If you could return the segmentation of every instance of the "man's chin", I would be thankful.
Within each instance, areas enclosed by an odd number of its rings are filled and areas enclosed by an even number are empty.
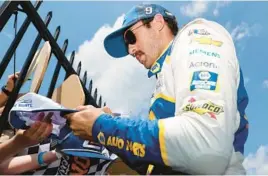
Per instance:
[[[146,69],[150,69],[151,67],[144,64],[144,66]]]
[[[145,67],[143,68],[150,69],[151,69],[152,65],[150,65],[146,64],[146,60],[145,62],[141,62],[141,64]]]

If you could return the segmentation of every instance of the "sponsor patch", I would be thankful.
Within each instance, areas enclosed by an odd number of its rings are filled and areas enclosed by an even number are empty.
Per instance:
[[[219,47],[221,47],[223,43],[223,42],[215,40],[212,39],[212,38],[201,36],[203,37],[195,37],[191,40],[197,42],[199,44],[209,45],[213,45]]]
[[[216,104],[209,101],[210,102],[200,103],[196,102],[191,99],[191,102],[183,107],[183,112],[187,112],[191,111],[201,115],[207,114],[206,113],[210,115],[210,117],[216,119],[216,115],[220,114],[220,113],[224,112],[223,110],[223,106],[220,106]]]
[[[172,17],[175,16],[173,14],[166,10],[164,12],[168,15]]]
[[[124,150],[128,151],[134,155],[135,156],[140,157],[144,157],[146,152],[146,148],[145,144],[142,144],[138,142],[128,141],[130,140],[125,140],[122,138],[115,136],[109,136],[107,139],[106,147],[107,146],[109,146],[117,148],[120,150]]]
[[[218,67],[215,63],[209,62],[191,62],[189,68],[196,68],[200,67],[213,68],[218,68]]]
[[[150,71],[153,73],[155,73],[159,71],[160,69],[160,64],[159,63],[155,63],[157,64],[153,65]]]
[[[190,31],[189,29],[188,36],[189,36],[193,34],[202,35],[211,35],[207,30],[203,29],[191,29]]]
[[[71,161],[69,160],[71,160],[71,156],[66,155],[62,155],[64,156],[61,158],[60,166],[59,164],[58,170],[56,175],[67,175],[70,173],[68,173],[70,169],[70,165]]]
[[[192,91],[196,89],[212,90],[215,91],[216,89],[218,77],[218,74],[216,73],[211,72],[207,71],[196,71],[195,73],[194,71],[192,78],[190,86],[190,91]]]
[[[17,103],[15,103],[14,107],[29,107],[29,108],[33,107],[32,102],[32,100],[30,99],[21,99],[23,100],[18,100]]]
[[[192,55],[205,55],[211,57],[217,58],[221,58],[220,54],[219,54],[216,52],[207,51],[202,49],[194,49],[189,52],[190,57]]]
[[[97,136],[98,139],[100,144],[105,145],[106,141],[105,137],[103,132],[99,132],[99,134]]]

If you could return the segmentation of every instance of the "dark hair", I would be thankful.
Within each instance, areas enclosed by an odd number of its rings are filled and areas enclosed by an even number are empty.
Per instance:
[[[176,18],[172,19],[164,17],[164,19],[167,24],[169,28],[175,37],[177,34],[179,29],[178,28],[178,24]],[[141,20],[145,26],[149,28],[151,27],[150,22],[155,18],[153,17],[151,18],[149,18]]]

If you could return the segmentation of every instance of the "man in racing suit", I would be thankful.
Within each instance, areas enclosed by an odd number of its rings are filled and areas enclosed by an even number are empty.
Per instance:
[[[175,37],[171,30],[168,21],[176,21],[175,17],[167,10],[157,4],[143,4],[135,7],[126,14],[122,27],[106,37],[104,44],[106,51],[112,56],[116,58],[131,54],[149,70],[148,77],[156,77],[156,87],[152,98],[149,116],[148,120],[113,117],[92,106],[77,107],[81,111],[66,116],[75,135],[85,139],[90,139],[103,145],[123,159],[131,166],[137,166],[141,164],[150,164],[148,170],[152,170],[152,165],[170,167],[174,171],[179,171],[190,174],[244,174],[245,170],[242,165],[244,145],[248,131],[248,123],[245,117],[245,110],[248,99],[244,86],[242,73],[239,66],[233,41],[229,33],[218,23],[202,19],[196,19],[184,26]]]

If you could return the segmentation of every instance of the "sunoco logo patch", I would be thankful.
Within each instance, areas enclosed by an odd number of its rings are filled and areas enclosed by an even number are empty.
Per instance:
[[[211,102],[208,102],[203,104],[191,103],[187,104],[183,109],[184,112],[188,112],[190,111],[195,112],[201,115],[203,115],[207,113],[211,116],[211,117],[216,119],[215,113],[216,115],[217,113],[217,115],[223,112],[223,107],[215,104]]]

